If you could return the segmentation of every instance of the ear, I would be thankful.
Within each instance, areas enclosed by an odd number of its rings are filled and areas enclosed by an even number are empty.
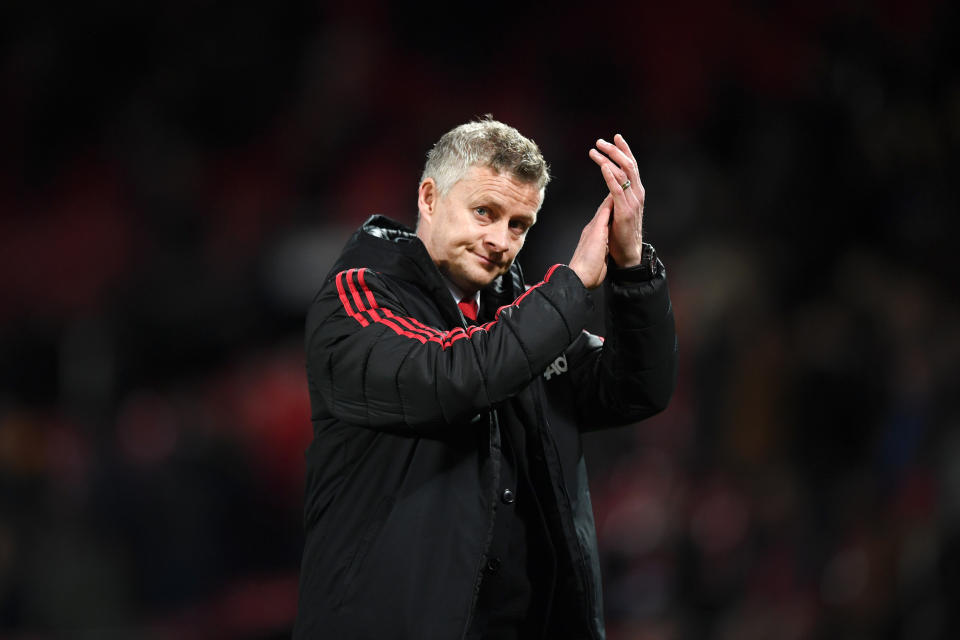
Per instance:
[[[421,219],[430,221],[439,197],[439,192],[436,184],[433,178],[428,177],[420,184],[418,192],[418,207]]]

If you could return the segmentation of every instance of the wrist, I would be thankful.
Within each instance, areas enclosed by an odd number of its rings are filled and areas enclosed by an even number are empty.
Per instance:
[[[617,268],[631,268],[639,266],[643,263],[644,256],[644,252],[641,244],[634,250],[627,253],[621,253],[615,257],[611,251],[611,257]]]
[[[642,255],[637,256],[632,256],[628,258],[612,259],[615,267],[619,269],[627,269],[637,267],[641,265],[643,261]]]
[[[612,273],[613,277],[618,280],[625,281],[646,281],[651,279],[660,273],[662,266],[657,257],[656,252],[653,246],[649,244],[644,244],[640,260],[635,264],[622,266],[616,263]]]
[[[611,242],[610,256],[613,260],[614,264],[619,268],[632,268],[638,266],[642,263],[644,255],[644,244],[641,237],[638,233],[633,241],[623,244]]]

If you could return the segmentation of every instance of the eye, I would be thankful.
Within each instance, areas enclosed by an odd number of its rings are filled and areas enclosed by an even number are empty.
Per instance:
[[[477,207],[476,209],[475,207],[475,212],[478,216],[485,217],[489,217],[489,211],[487,208],[483,207]]]
[[[510,228],[516,232],[521,234],[526,232],[529,226],[524,222],[518,220],[514,220],[510,222]]]

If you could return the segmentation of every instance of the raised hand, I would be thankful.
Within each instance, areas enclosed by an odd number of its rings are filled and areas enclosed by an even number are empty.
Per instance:
[[[579,241],[569,265],[588,289],[596,288],[602,283],[606,275],[606,260],[610,218],[614,202],[612,196],[608,195],[603,201],[593,217],[584,228]]]
[[[639,175],[636,160],[623,136],[617,133],[613,143],[598,138],[595,148],[589,151],[590,157],[599,165],[613,202],[613,222],[611,226],[609,238],[609,253],[615,264],[620,267],[630,267],[640,264],[642,256],[642,219],[645,194]]]

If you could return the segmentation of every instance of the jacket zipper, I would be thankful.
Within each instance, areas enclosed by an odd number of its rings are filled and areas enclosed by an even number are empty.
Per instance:
[[[489,523],[479,561],[477,566],[476,575],[470,607],[467,613],[466,622],[460,637],[463,640],[469,632],[472,622],[481,587],[486,558],[493,536],[495,525],[495,516],[497,505],[496,489],[499,485],[500,471],[500,458],[494,463],[494,493],[490,501],[490,508],[488,514]],[[499,435],[499,424],[498,415],[495,409],[490,412],[490,433],[493,434],[495,429]],[[492,441],[490,448],[492,453]]]
[[[567,524],[571,527],[574,541],[579,559],[578,580],[583,588],[588,607],[587,613],[591,615],[587,623],[590,628],[591,635],[594,635],[591,622],[594,617],[592,612],[596,606],[594,599],[594,591],[587,578],[587,561],[573,519],[573,510],[563,477],[561,468],[559,480],[559,487],[566,505],[569,522]],[[549,432],[541,402],[539,385],[534,385],[534,399],[539,421],[542,426],[543,439],[549,441],[559,465],[560,454],[555,440]]]

